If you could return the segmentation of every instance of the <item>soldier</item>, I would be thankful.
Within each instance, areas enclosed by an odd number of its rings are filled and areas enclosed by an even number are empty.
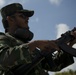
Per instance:
[[[58,46],[56,44],[57,41],[53,40],[50,41],[46,40],[38,40],[30,42],[32,39],[34,34],[29,29],[28,22],[30,17],[33,16],[34,12],[35,11],[31,10],[23,9],[22,5],[18,3],[13,3],[11,4],[10,4],[6,6],[1,9],[2,21],[5,31],[5,33],[0,32],[0,66],[1,74],[8,75],[20,75],[20,72],[21,73],[22,73],[21,75],[42,75],[42,74],[44,75],[48,75],[47,71],[58,71],[67,66],[73,63],[74,62],[73,60],[73,56],[70,55],[65,53],[65,52],[60,51],[60,53],[55,55],[57,55],[57,57],[53,57],[53,60],[50,52],[50,55],[46,54],[47,53],[51,51],[52,51],[52,49],[59,51],[60,50]],[[17,69],[19,68],[21,68],[19,67],[25,64],[27,66],[23,68],[19,70]],[[39,58],[35,58],[39,56],[41,57],[42,54],[42,58],[40,60],[34,61],[34,58],[35,60]],[[76,38],[76,33],[73,33],[72,31],[72,36],[73,34]],[[26,68],[27,74],[26,73],[26,71],[24,74],[23,71]],[[30,68],[27,67],[31,64],[33,65],[31,66],[30,67]],[[51,62],[49,61],[48,61],[50,58]],[[16,73],[15,70],[18,70]],[[43,54],[44,52],[45,54],[45,55]],[[32,64],[33,62],[35,64]],[[48,57],[49,59],[46,58]],[[30,69],[31,67],[31,70],[28,69]],[[50,64],[48,63],[50,62]],[[53,64],[53,68],[52,66]]]

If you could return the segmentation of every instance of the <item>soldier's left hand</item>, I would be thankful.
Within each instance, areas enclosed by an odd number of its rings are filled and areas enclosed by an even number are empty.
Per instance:
[[[54,49],[59,50],[59,48],[56,43],[56,41],[52,40],[37,40],[33,41],[29,43],[28,44],[30,52],[31,51],[35,50],[36,46],[37,47],[42,51],[51,51],[49,50]]]
[[[75,31],[71,31],[71,34],[75,39],[71,41],[69,45],[72,46],[75,44],[76,44],[76,29]]]
[[[72,34],[75,38],[76,40],[76,31],[72,32],[71,31],[71,36]]]

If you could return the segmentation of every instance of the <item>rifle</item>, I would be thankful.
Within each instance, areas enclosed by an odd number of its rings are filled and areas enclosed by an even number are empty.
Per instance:
[[[48,53],[44,52],[40,52],[38,49],[34,50],[38,52],[38,54],[34,59],[32,62],[33,63],[26,64],[28,65],[25,64],[17,66],[18,67],[13,68],[10,70],[10,74],[15,75],[25,75],[23,74],[28,75],[31,70],[36,66],[43,60],[46,59],[50,67],[52,68],[56,66],[54,63],[54,61],[52,59],[52,53],[56,51],[55,49],[50,50],[50,53],[46,52]],[[71,31],[76,31],[76,28],[74,28],[74,29],[65,33],[58,39],[56,40],[58,40],[57,44],[61,50],[62,50],[70,54],[71,54],[71,55],[76,57],[76,49],[75,49],[71,47],[66,44],[67,43],[75,39],[71,34]],[[50,55],[51,58],[49,58]],[[6,74],[8,75],[8,73]]]
[[[73,41],[75,38],[71,35],[71,31],[76,31],[76,26],[73,30],[69,31],[68,31],[65,33],[61,35],[63,36],[56,40],[60,40],[57,42],[57,44],[60,48],[62,50],[70,54],[71,54],[71,55],[76,57],[76,49],[71,47],[72,46],[68,46],[66,43]]]

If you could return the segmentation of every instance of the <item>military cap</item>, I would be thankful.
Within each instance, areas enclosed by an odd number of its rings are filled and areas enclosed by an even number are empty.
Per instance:
[[[6,19],[8,15],[9,16],[10,16],[16,13],[16,12],[20,12],[25,14],[25,15],[29,17],[33,16],[34,12],[35,11],[31,10],[23,9],[23,6],[19,3],[14,3],[7,5],[1,9],[1,14],[3,19]]]

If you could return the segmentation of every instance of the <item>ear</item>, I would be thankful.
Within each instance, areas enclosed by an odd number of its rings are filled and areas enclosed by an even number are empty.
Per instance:
[[[14,19],[12,17],[8,16],[7,17],[7,21],[10,22],[14,22]]]

